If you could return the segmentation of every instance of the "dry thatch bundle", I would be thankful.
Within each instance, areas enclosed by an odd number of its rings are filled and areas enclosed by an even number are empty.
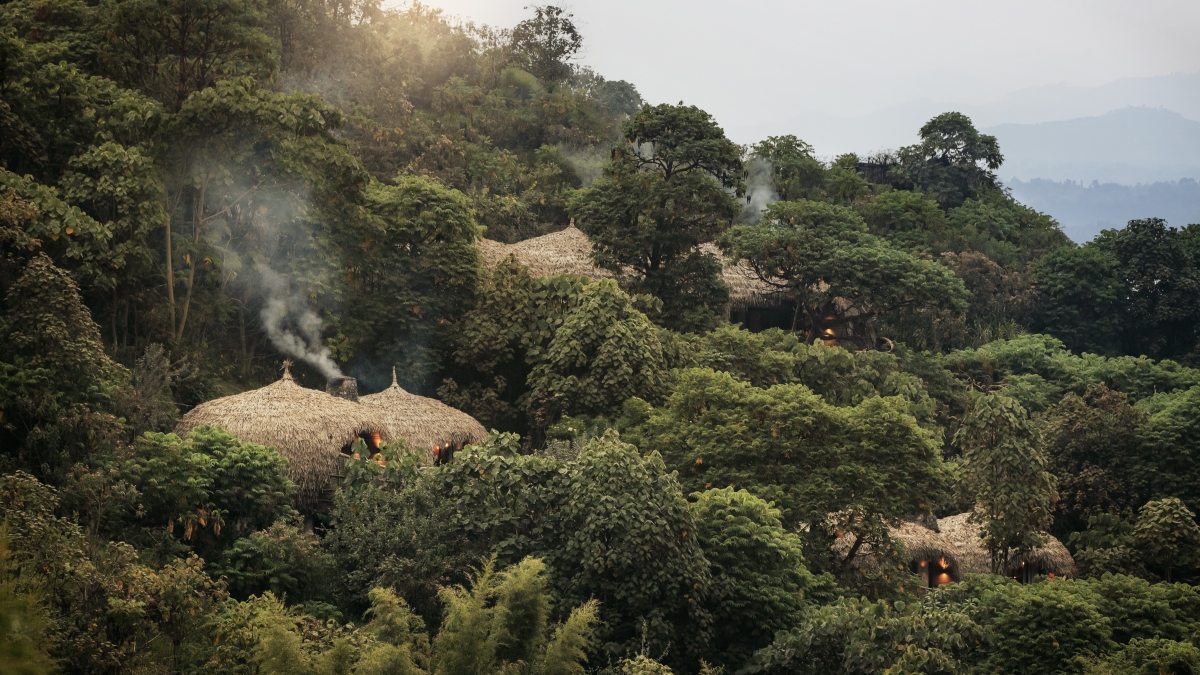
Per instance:
[[[391,440],[384,427],[373,419],[373,410],[344,399],[298,385],[286,369],[279,381],[262,388],[206,402],[186,413],[176,427],[176,433],[184,438],[191,429],[202,426],[220,427],[246,442],[275,447],[288,461],[287,476],[297,486],[296,503],[301,510],[313,507],[332,476],[339,472],[341,449],[361,436],[369,436],[374,431],[380,431],[384,440]]]
[[[572,225],[563,230],[522,241],[515,244],[506,244],[485,239],[478,242],[484,262],[490,267],[494,267],[508,255],[512,255],[525,266],[529,267],[532,275],[536,277],[564,273],[578,274],[592,279],[611,277],[611,273],[595,266],[591,260],[592,246],[587,236]]]
[[[980,529],[978,524],[968,522],[969,512],[937,520],[942,536],[952,548],[950,552],[954,557],[962,574],[989,573],[991,568],[991,560],[988,551],[983,547],[979,534]],[[1049,534],[1044,534],[1046,544],[1034,550],[1021,561],[1014,563],[1006,573],[1010,576],[1017,574],[1022,563],[1034,566],[1044,574],[1050,573],[1060,577],[1073,577],[1076,572],[1073,557],[1061,542]]]
[[[371,411],[373,418],[379,420],[391,439],[405,439],[412,449],[423,448],[431,451],[434,447],[447,443],[457,446],[484,441],[488,431],[474,418],[437,400],[412,394],[399,387],[393,368],[393,380],[390,387],[379,393],[360,397],[359,402]]]
[[[586,234],[571,225],[564,230],[529,239],[512,245],[485,239],[477,242],[487,267],[493,268],[510,254],[528,268],[534,277],[563,273],[571,273],[594,279],[599,279],[614,276],[609,271],[596,267],[592,260],[592,246]],[[723,259],[721,251],[712,243],[701,245],[701,250],[723,260],[723,279],[730,288],[730,304],[735,308],[775,306],[783,298],[778,289],[760,280],[744,261],[733,264]]]
[[[917,522],[906,522],[888,531],[892,538],[903,543],[907,559],[911,561],[943,561],[952,580],[959,581],[967,574],[986,574],[991,572],[991,557],[979,536],[980,528],[978,524],[968,522],[969,512],[937,520],[937,532]],[[1005,573],[1009,576],[1018,576],[1023,565],[1030,566],[1040,574],[1053,574],[1058,577],[1073,577],[1076,572],[1073,557],[1062,543],[1051,535],[1045,534],[1046,543],[1033,551],[1022,560],[1015,562]],[[878,569],[884,562],[865,547],[855,564],[864,569]],[[848,551],[851,542],[840,540],[835,547],[843,554]]]
[[[771,307],[788,302],[785,292],[777,287],[762,281],[749,265],[743,260],[732,262],[724,258],[722,252],[712,243],[701,245],[700,249],[715,256],[723,262],[722,278],[730,289],[730,308],[740,310],[752,307]]]

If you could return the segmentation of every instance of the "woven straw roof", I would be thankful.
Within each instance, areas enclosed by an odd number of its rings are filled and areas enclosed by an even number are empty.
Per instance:
[[[373,418],[379,420],[392,439],[404,438],[411,448],[431,449],[436,445],[448,442],[459,444],[482,442],[487,436],[487,431],[479,422],[469,415],[434,399],[411,394],[399,386],[393,368],[393,380],[390,387],[379,393],[360,397],[360,403],[371,410]]]
[[[749,265],[742,259],[734,263],[723,257],[723,253],[714,243],[701,244],[700,249],[717,257],[723,264],[722,277],[730,290],[730,308],[743,309],[750,307],[768,307],[787,302],[786,295],[777,288],[761,280]]]
[[[891,537],[904,543],[909,560],[936,560],[945,558],[952,579],[961,580],[965,574],[986,574],[991,572],[991,559],[979,536],[979,524],[968,522],[969,512],[937,520],[937,532],[919,523],[907,522],[889,530]],[[1044,533],[1046,543],[1024,558],[1024,562],[1038,565],[1043,571],[1063,577],[1073,577],[1076,572],[1073,557],[1059,539]],[[865,568],[873,568],[882,563],[867,550],[863,550],[861,558],[856,564]],[[849,541],[839,540],[837,547],[844,553],[850,545]],[[1014,573],[1020,564],[1019,560],[1009,572]]]
[[[610,277],[611,273],[595,266],[591,260],[592,247],[587,235],[572,225],[563,230],[511,244],[482,239],[479,244],[483,259],[489,267],[494,267],[510,254],[529,269],[534,277],[565,273],[571,273],[595,279]]]
[[[374,420],[373,410],[344,399],[298,385],[286,369],[279,381],[262,388],[202,403],[183,416],[175,431],[184,438],[191,429],[202,426],[220,427],[246,442],[275,447],[288,460],[287,475],[297,487],[296,501],[299,508],[312,508],[332,475],[339,473],[340,449],[363,434],[379,431],[385,440],[391,440],[385,428]]]
[[[570,273],[598,279],[614,276],[611,272],[596,267],[591,258],[592,246],[586,234],[572,225],[563,230],[522,241],[515,244],[506,244],[486,239],[479,240],[478,245],[485,263],[491,268],[510,255],[529,268],[533,277],[563,273]],[[780,297],[775,288],[761,281],[744,261],[732,264],[723,259],[722,252],[713,244],[707,243],[700,246],[702,251],[714,255],[723,261],[723,278],[730,288],[730,305],[740,308],[748,306],[767,306],[778,304]]]
[[[948,553],[953,556],[962,574],[990,572],[990,555],[983,546],[979,535],[980,525],[968,522],[969,512],[937,520],[942,538],[947,542],[950,549]],[[1066,577],[1074,576],[1076,571],[1073,558],[1064,545],[1053,536],[1043,533],[1046,544],[1033,550],[1023,561],[1040,565],[1044,571]]]

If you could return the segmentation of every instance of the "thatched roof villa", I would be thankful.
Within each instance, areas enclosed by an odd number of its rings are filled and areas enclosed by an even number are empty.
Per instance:
[[[609,271],[596,267],[591,260],[592,246],[586,234],[572,225],[562,230],[512,244],[507,244],[487,239],[479,239],[477,243],[486,266],[493,268],[511,254],[521,263],[529,268],[534,277],[565,273],[575,274],[594,279],[600,279],[612,276]]]
[[[379,422],[390,438],[406,440],[411,450],[424,449],[434,459],[443,461],[467,444],[480,442],[487,438],[487,431],[479,422],[469,415],[437,400],[409,393],[398,385],[394,367],[391,386],[376,394],[361,396],[359,403],[370,410],[373,418]]]
[[[202,403],[183,416],[175,430],[183,438],[194,428],[201,426],[221,427],[244,441],[275,447],[288,461],[287,476],[297,487],[296,504],[302,511],[313,508],[332,477],[340,472],[343,448],[360,438],[369,438],[378,431],[383,441],[392,439],[383,425],[376,421],[373,409],[322,391],[305,388],[296,383],[286,368],[281,379],[265,387]]]
[[[962,580],[966,574],[986,574],[991,572],[990,555],[981,542],[978,524],[968,522],[969,512],[936,520],[937,530],[915,522],[906,522],[888,532],[893,538],[903,543],[911,571],[921,577],[925,585],[931,588],[946,583]],[[1005,571],[1005,575],[1027,582],[1040,575],[1052,575],[1064,578],[1074,577],[1076,571],[1074,559],[1061,541],[1045,533],[1045,544],[1021,560],[1016,561]],[[883,564],[867,550],[855,564],[867,569]]]
[[[530,268],[531,275],[540,276],[562,273],[573,273],[595,279],[611,277],[612,273],[595,266],[591,260],[592,246],[587,236],[572,224],[563,230],[511,244],[482,239],[477,244],[486,265],[491,268],[511,254],[520,262]],[[730,311],[744,316],[756,308],[776,307],[780,302],[781,294],[773,287],[761,281],[744,262],[732,264],[724,260],[722,252],[713,244],[703,244],[700,249],[723,260],[723,279],[730,288]]]

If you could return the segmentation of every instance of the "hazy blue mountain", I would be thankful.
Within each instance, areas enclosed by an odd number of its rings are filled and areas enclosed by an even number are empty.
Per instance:
[[[1097,86],[1050,85],[1017,90],[987,102],[954,101],[919,98],[878,110],[853,115],[820,110],[794,111],[768,123],[743,125],[731,120],[726,129],[738,142],[751,143],[771,135],[794,134],[814,145],[819,154],[831,157],[842,152],[868,153],[875,150],[895,148],[916,142],[918,129],[933,116],[948,111],[959,111],[971,116],[978,129],[1008,124],[1030,124],[1102,116],[1108,112],[1133,106],[1162,107],[1180,114],[1189,120],[1200,120],[1200,72],[1156,77],[1125,78]],[[1180,179],[1181,174],[1163,179]],[[1005,155],[1012,154],[1002,145]],[[1082,176],[1072,175],[1077,181]]]
[[[1017,200],[1057,219],[1069,237],[1080,244],[1089,241],[1103,229],[1123,227],[1129,220],[1156,217],[1166,219],[1170,225],[1177,227],[1192,223],[1200,223],[1200,183],[1193,179],[1133,185],[1094,182],[1086,185],[1080,182],[1046,180],[1040,178],[1027,181],[1015,180],[1005,181]]]
[[[976,106],[968,106],[962,111],[972,116],[977,125],[984,127],[1007,123],[1028,124],[1085,117],[1099,116],[1112,110],[1129,107],[1167,108],[1194,120],[1200,120],[1200,72],[1153,77],[1124,78],[1098,86],[1076,86],[1059,84],[1028,88],[1015,91],[994,102]]]
[[[1100,116],[1031,124],[1006,124],[982,129],[998,138],[1005,160],[1000,172],[1002,176],[1027,180],[1035,178],[1062,180],[1113,182],[1127,185],[1185,178],[1200,178],[1200,122],[1188,119],[1176,112],[1160,108],[1137,107],[1117,109]]]

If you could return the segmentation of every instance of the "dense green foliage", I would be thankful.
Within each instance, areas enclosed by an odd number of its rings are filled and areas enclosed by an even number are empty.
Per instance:
[[[611,280],[595,281],[567,274],[532,279],[527,269],[510,257],[484,276],[479,305],[462,317],[454,341],[455,377],[446,380],[439,392],[444,400],[471,413],[491,427],[517,431],[532,427],[536,432],[558,421],[562,415],[610,415],[632,396],[654,398],[660,394],[666,374],[666,356],[656,328],[634,303],[645,298],[630,298]]]
[[[711,585],[707,602],[714,624],[723,628],[711,636],[707,651],[718,665],[733,668],[745,663],[754,651],[767,645],[774,632],[790,628],[806,604],[804,591],[815,586],[815,580],[804,566],[801,538],[783,527],[779,511],[745,491],[727,487],[698,492],[692,507],[696,525],[696,537],[711,566]]]
[[[396,579],[413,586],[413,597],[428,598],[443,579],[457,579],[481,555],[495,555],[504,563],[537,554],[559,573],[551,577],[551,589],[561,602],[571,606],[598,599],[600,621],[595,634],[602,652],[616,658],[643,643],[658,653],[672,644],[691,644],[691,654],[703,647],[706,611],[702,603],[709,585],[708,565],[699,548],[693,516],[678,484],[656,456],[642,458],[633,447],[611,434],[591,440],[573,460],[521,455],[514,435],[499,435],[433,472],[397,467],[395,475],[386,472],[341,497],[333,514],[335,530],[327,539],[341,568],[352,572],[346,580],[349,591],[360,599],[373,585]]]
[[[1075,247],[1051,218],[1016,202],[997,178],[1002,148],[961,113],[940,114],[919,129],[920,143],[873,156],[824,158],[792,134],[737,147],[710,114],[686,103],[647,105],[630,82],[607,80],[579,63],[585,38],[563,7],[536,6],[512,29],[460,23],[418,3],[396,8],[371,0],[15,0],[0,3],[0,671],[31,674],[476,675],[843,673],[1187,673],[1200,664],[1200,334],[1200,228],[1145,218]],[[212,427],[171,434],[180,414],[207,400],[267,384],[287,356],[304,387],[342,371],[377,392],[394,366],[402,385],[474,414],[493,433],[434,465],[399,438],[370,455],[360,439],[319,504],[298,511],[282,454]],[[929,589],[897,529],[968,511],[994,571],[1007,574],[1053,535],[1076,557],[1076,578],[973,575]],[[563,273],[536,276],[514,257],[485,265],[480,236],[510,244],[565,228],[573,219],[590,240],[598,279]],[[751,297],[729,275],[732,264],[766,290]]]
[[[935,442],[908,413],[903,399],[872,396],[853,406],[832,406],[801,384],[782,384],[763,389],[736,380],[729,374],[703,369],[683,370],[663,408],[650,411],[645,422],[634,429],[632,437],[641,445],[658,449],[689,490],[728,487],[745,488],[777,505],[788,528],[802,528],[818,550],[833,539],[845,537],[851,542],[848,554],[831,565],[835,570],[848,565],[862,546],[886,536],[886,525],[908,514],[928,511],[944,477]]]
[[[663,325],[688,331],[713,326],[729,294],[719,276],[720,261],[696,247],[713,240],[739,212],[734,195],[742,195],[742,165],[737,146],[730,142],[708,114],[693,106],[661,105],[639,109],[621,126],[626,145],[616,147],[602,177],[577,195],[571,206],[572,215],[594,243],[596,262],[613,272],[632,271],[635,291],[654,295],[664,301]]]
[[[1015,559],[1020,559],[1045,542],[1041,534],[1052,522],[1051,506],[1057,498],[1053,476],[1047,471],[1039,431],[1030,423],[1026,411],[1012,398],[997,393],[979,397],[953,438],[963,450],[961,466],[964,482],[978,504],[971,518],[982,523],[981,538],[991,557],[992,574],[1001,574],[1007,571]]]
[[[795,305],[791,330],[804,330],[810,342],[825,337],[841,336],[838,329],[857,322],[858,333],[851,333],[865,346],[874,346],[874,321],[889,314],[943,308],[960,311],[965,308],[965,293],[961,282],[946,267],[910,255],[869,234],[863,220],[849,208],[802,200],[795,202],[779,202],[768,207],[759,224],[734,228],[722,242],[736,258],[745,258],[757,276],[784,288]]]

